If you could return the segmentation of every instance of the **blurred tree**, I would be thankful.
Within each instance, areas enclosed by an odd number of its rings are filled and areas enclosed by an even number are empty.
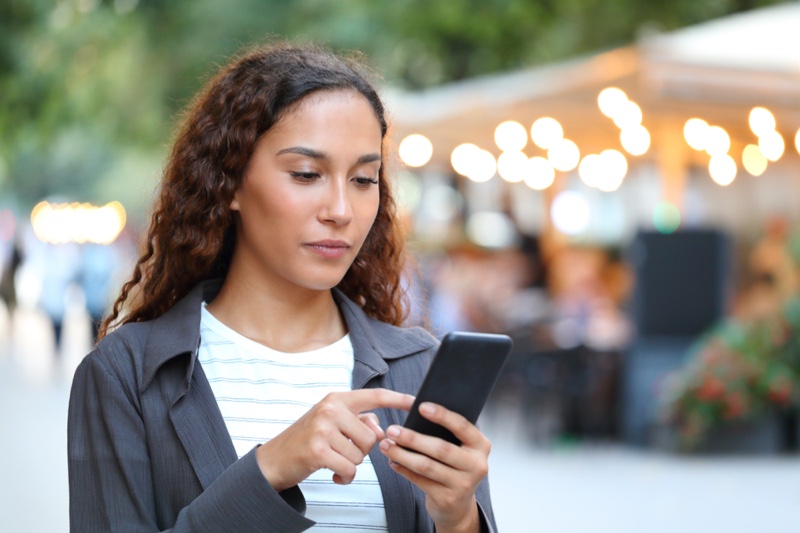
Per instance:
[[[634,40],[642,28],[666,30],[779,1],[771,0],[452,0],[441,2],[425,0],[395,0],[387,3],[368,0],[227,0],[0,0],[0,198],[14,197],[26,208],[46,195],[61,194],[80,200],[106,201],[123,195],[134,212],[149,202],[151,188],[176,115],[209,73],[209,64],[222,63],[237,49],[271,35],[320,41],[338,49],[361,49],[391,84],[414,89],[502,70],[524,67],[624,44]]]

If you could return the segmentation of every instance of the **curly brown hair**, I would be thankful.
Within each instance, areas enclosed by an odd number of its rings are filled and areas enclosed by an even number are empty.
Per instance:
[[[201,281],[225,276],[229,267],[236,237],[235,219],[230,204],[242,181],[257,140],[283,117],[290,108],[312,92],[333,90],[356,91],[366,98],[376,112],[385,146],[387,128],[384,107],[375,89],[369,82],[360,57],[344,57],[317,46],[280,43],[258,47],[233,60],[219,71],[201,90],[188,108],[166,164],[142,254],[136,264],[131,279],[124,284],[111,312],[100,328],[98,340],[104,337],[112,327],[126,323],[150,320],[162,315]],[[385,172],[387,151],[384,145],[379,176],[379,209],[373,226],[362,248],[338,287],[371,317],[399,326],[407,316],[407,306],[401,280],[404,258],[402,237],[390,184]]]

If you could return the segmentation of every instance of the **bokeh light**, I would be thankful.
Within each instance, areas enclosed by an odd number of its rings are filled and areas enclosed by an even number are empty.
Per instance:
[[[737,167],[733,158],[726,154],[712,156],[709,162],[709,172],[712,179],[721,186],[729,186],[734,180],[737,173]]]
[[[640,106],[634,102],[628,100],[612,118],[616,126],[621,129],[631,128],[641,124],[643,115]]]
[[[696,150],[704,150],[706,146],[707,136],[709,125],[705,120],[697,118],[691,118],[685,123],[684,130],[684,138],[689,146]]]
[[[653,211],[652,219],[655,229],[662,234],[669,234],[675,232],[680,225],[681,219],[680,210],[674,204],[667,202],[661,202],[656,205]]]
[[[432,156],[433,148],[431,141],[423,135],[419,134],[411,134],[404,138],[401,142],[398,149],[399,155],[404,164],[411,167],[419,167],[423,166],[429,162]]]
[[[43,200],[35,206],[31,213],[31,224],[37,238],[44,242],[55,244],[59,244],[71,242],[109,244],[115,240],[124,228],[126,221],[126,211],[120,202],[114,201],[100,207],[78,202],[59,204],[52,204]]]
[[[462,209],[463,205],[463,198],[457,190],[447,185],[435,185],[426,190],[422,197],[421,203],[424,214],[433,219],[442,222],[448,222],[454,219]]]
[[[728,153],[731,143],[729,134],[721,126],[710,126],[706,131],[706,139],[704,145],[705,151],[711,156],[723,155]]]
[[[584,184],[590,187],[596,187],[601,175],[602,170],[600,166],[600,162],[599,155],[595,154],[587,154],[582,160],[578,168],[579,175]]]
[[[564,138],[552,144],[548,150],[547,157],[555,169],[564,172],[570,171],[576,168],[580,161],[580,152],[576,143],[568,139]]]
[[[470,143],[464,143],[457,146],[451,153],[451,164],[454,170],[460,175],[467,176],[473,166],[475,158],[480,151],[479,147]]]
[[[763,107],[755,107],[750,111],[749,118],[749,125],[754,134],[759,137],[775,130],[776,122],[774,115],[767,109]]]
[[[621,185],[627,173],[628,167],[627,161],[625,157],[621,152],[611,149],[606,149],[599,156],[599,160],[600,173],[595,186],[600,190],[606,192],[612,192],[618,189]]]
[[[583,195],[575,191],[566,190],[561,192],[554,198],[551,208],[551,217],[554,227],[559,231],[568,235],[578,235],[583,233],[588,229],[591,217],[591,213],[589,203]]]
[[[555,119],[550,117],[543,117],[538,119],[532,124],[531,131],[531,140],[539,147],[546,150],[550,148],[553,144],[563,138],[563,128],[559,122]]]
[[[500,249],[509,247],[514,243],[516,235],[516,230],[513,223],[508,216],[500,212],[482,211],[470,215],[465,224],[465,231],[468,238],[474,243],[486,248]]]
[[[798,153],[799,155],[800,153],[800,130],[799,128],[795,136],[795,146]]]
[[[497,163],[493,155],[488,150],[480,150],[474,154],[473,165],[468,171],[466,176],[473,181],[478,182],[486,182],[493,178],[497,170]]]
[[[743,149],[742,160],[743,166],[748,173],[754,176],[761,176],[765,171],[768,165],[768,161],[758,146],[753,144],[749,144]]]
[[[520,151],[527,145],[527,131],[523,125],[515,121],[506,121],[497,126],[494,133],[495,142],[501,150],[511,152]]]
[[[521,151],[513,151],[509,152],[503,152],[499,157],[497,163],[497,171],[501,178],[510,183],[517,183],[523,181],[530,172],[529,167],[529,161],[527,156]]]
[[[785,150],[785,143],[783,137],[776,131],[771,131],[759,137],[759,146],[764,156],[770,161],[774,162],[779,160],[782,156]]]
[[[635,126],[622,129],[620,132],[620,141],[624,149],[631,155],[638,156],[645,154],[649,149],[651,142],[651,137],[649,132],[643,125],[635,125]]]
[[[629,102],[628,98],[625,92],[616,87],[607,87],[600,92],[597,99],[599,109],[603,114],[612,119],[622,111]]]
[[[548,159],[538,156],[534,156],[529,159],[529,173],[525,178],[526,185],[535,190],[543,190],[548,188],[554,183],[555,175],[555,170]]]

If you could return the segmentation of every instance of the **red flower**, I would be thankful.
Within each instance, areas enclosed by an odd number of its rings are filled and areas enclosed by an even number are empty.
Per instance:
[[[701,401],[711,402],[721,397],[725,390],[723,382],[719,379],[713,376],[709,376],[700,386],[697,392],[697,396]]]
[[[767,393],[769,400],[779,405],[785,406],[790,403],[792,390],[792,384],[790,379],[785,375],[778,375],[770,384]]]

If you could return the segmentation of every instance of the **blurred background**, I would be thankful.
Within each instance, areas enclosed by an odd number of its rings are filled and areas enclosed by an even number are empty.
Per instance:
[[[72,372],[92,345],[96,324],[131,271],[175,122],[211,70],[242,47],[268,38],[312,39],[342,50],[361,50],[382,78],[396,157],[392,170],[416,265],[407,272],[415,322],[441,334],[454,329],[507,333],[516,340],[513,352],[480,422],[493,441],[491,476],[498,523],[502,531],[797,531],[796,503],[800,497],[800,283],[800,3],[750,0],[637,1],[453,0],[342,1],[192,0],[0,0],[0,494],[0,530],[35,532],[67,531],[66,410]]]

